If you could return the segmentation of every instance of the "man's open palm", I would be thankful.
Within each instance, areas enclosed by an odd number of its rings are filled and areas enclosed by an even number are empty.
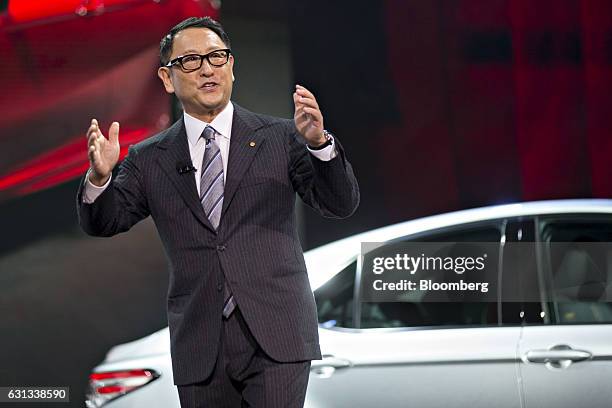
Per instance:
[[[92,119],[91,124],[87,132],[88,148],[88,156],[92,173],[89,180],[96,185],[103,185],[108,179],[119,158],[120,148],[118,137],[119,137],[119,122],[113,122],[108,130],[109,138],[107,139],[100,130],[96,119]]]

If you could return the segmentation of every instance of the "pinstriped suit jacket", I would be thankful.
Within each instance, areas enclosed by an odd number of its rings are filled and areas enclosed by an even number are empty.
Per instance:
[[[256,114],[235,105],[221,221],[217,232],[212,228],[200,204],[193,173],[179,174],[176,164],[191,162],[183,118],[166,130],[129,148],[129,153],[115,171],[111,184],[91,205],[82,202],[82,182],[77,195],[78,222],[86,233],[96,236],[111,236],[124,231],[147,216],[152,215],[168,257],[170,269],[167,309],[171,341],[171,352],[175,384],[180,385],[202,381],[212,373],[221,332],[224,276],[228,281],[240,310],[258,343],[271,358],[283,362],[320,359],[316,309],[297,232],[294,208],[296,191],[305,203],[326,217],[342,218],[353,214],[359,202],[358,185],[341,145],[336,141],[339,154],[329,162],[320,161],[308,152],[292,121]]]

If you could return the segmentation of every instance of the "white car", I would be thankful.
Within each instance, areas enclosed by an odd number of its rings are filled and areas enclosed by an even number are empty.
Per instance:
[[[523,407],[609,407],[612,399],[612,303],[608,302],[612,293],[612,245],[607,246],[604,258],[596,259],[575,249],[560,254],[561,262],[550,263],[545,252],[533,258],[519,259],[501,249],[506,242],[612,242],[612,200],[556,200],[485,207],[422,218],[363,233],[308,251],[305,256],[319,314],[322,360],[313,361],[305,406],[309,408],[346,407]],[[529,287],[542,301],[525,302],[473,302],[360,302],[361,242],[400,242],[498,242],[499,286],[503,285],[517,265],[530,273]],[[142,339],[113,347],[91,374],[87,406],[112,408],[145,407],[179,408],[178,394],[172,380],[169,335],[167,328]],[[599,290],[581,291],[594,285]]]

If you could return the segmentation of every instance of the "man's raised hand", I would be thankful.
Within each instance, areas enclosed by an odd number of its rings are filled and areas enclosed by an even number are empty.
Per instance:
[[[326,142],[326,138],[323,134],[323,117],[316,100],[313,94],[301,85],[296,85],[296,90],[293,94],[293,98],[295,107],[294,119],[296,127],[299,132],[310,146],[316,147]]]
[[[120,147],[118,138],[119,136],[119,122],[113,122],[109,129],[109,139],[105,138],[100,129],[96,119],[92,119],[91,124],[87,132],[88,155],[91,171],[89,179],[94,185],[101,186],[105,184],[109,178],[112,171],[119,159]]]

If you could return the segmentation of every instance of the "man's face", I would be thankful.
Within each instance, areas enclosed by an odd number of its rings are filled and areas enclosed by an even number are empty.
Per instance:
[[[167,93],[175,93],[187,113],[202,120],[209,122],[227,105],[231,96],[233,81],[233,56],[230,55],[228,63],[220,67],[211,66],[205,58],[200,69],[190,72],[183,71],[178,63],[169,68],[163,67],[159,69],[158,74],[162,80]],[[196,54],[205,55],[212,51],[227,48],[218,35],[208,28],[189,28],[175,34],[170,60],[188,54]]]

